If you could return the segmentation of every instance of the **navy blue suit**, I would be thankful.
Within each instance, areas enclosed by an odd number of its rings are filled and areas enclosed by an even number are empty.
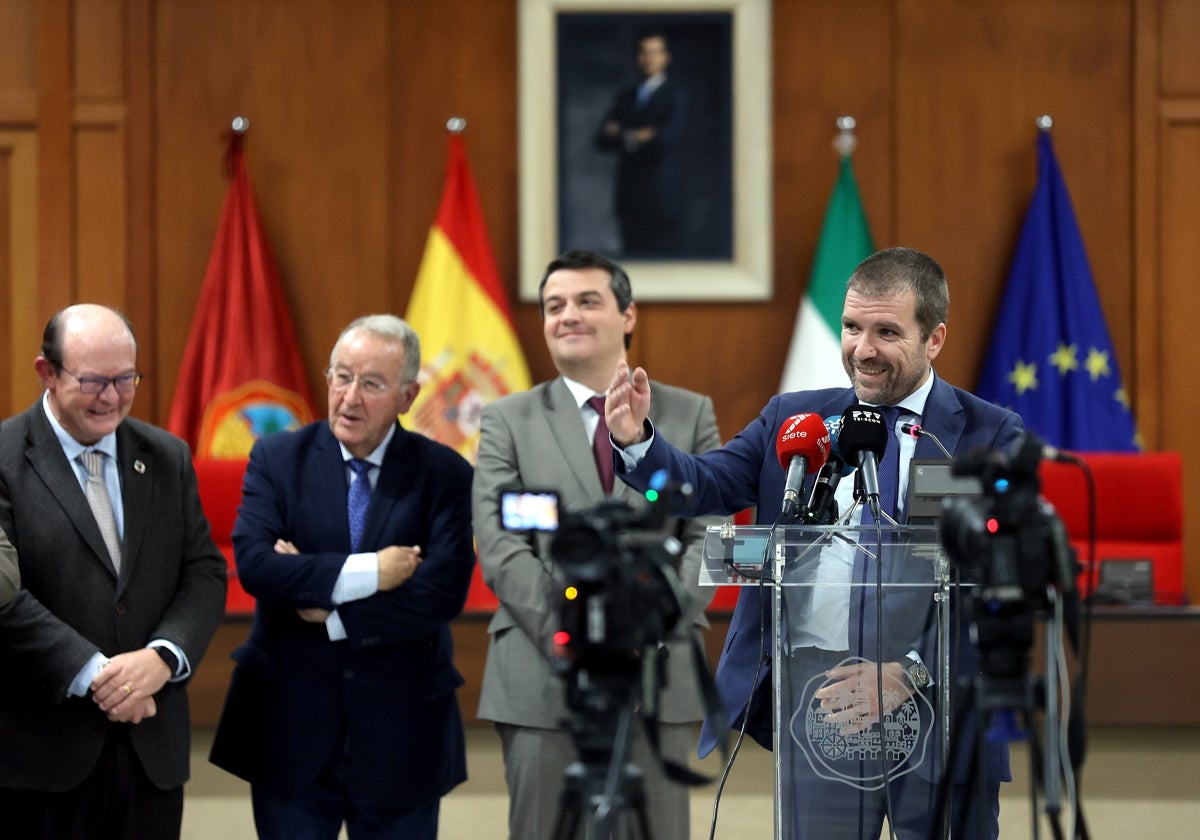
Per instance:
[[[682,453],[658,436],[635,470],[622,474],[623,463],[617,458],[617,472],[631,485],[643,490],[653,472],[665,468],[674,480],[690,482],[695,489],[692,505],[684,514],[732,513],[757,505],[758,524],[771,525],[781,507],[785,475],[778,462],[775,447],[778,431],[788,416],[807,411],[823,416],[839,414],[857,399],[851,388],[781,394],[772,398],[757,418],[723,448],[695,456]],[[1019,417],[936,378],[920,422],[956,455],[978,448],[1007,448],[1024,430]],[[729,721],[737,729],[745,712],[760,651],[760,596],[758,587],[745,587],[740,594],[716,673],[716,683]],[[763,667],[760,673],[746,731],[764,746],[771,749],[770,667]],[[988,756],[989,781],[1010,780],[1006,746],[990,748]],[[976,659],[965,643],[959,645],[958,673],[972,673]],[[919,439],[914,458],[943,458],[932,439]],[[717,739],[707,720],[700,738],[699,753],[703,758],[715,747]],[[905,651],[914,639],[895,640]],[[773,649],[772,639],[767,639],[767,650]]]
[[[455,690],[464,682],[453,664],[449,623],[464,606],[474,563],[470,515],[471,466],[449,448],[397,426],[372,493],[360,551],[373,551],[392,545],[421,546],[423,559],[412,577],[396,589],[337,606],[348,639],[330,642],[324,625],[301,620],[297,608],[335,608],[330,595],[350,549],[346,469],[338,443],[323,420],[296,431],[260,438],[251,454],[233,540],[240,580],[257,602],[250,638],[233,654],[237,664],[210,758],[216,765],[283,797],[303,792],[332,759],[344,760],[344,785],[351,801],[377,809],[406,809],[438,798],[466,778],[464,736]],[[273,549],[277,537],[292,541],[300,555],[277,554]]]

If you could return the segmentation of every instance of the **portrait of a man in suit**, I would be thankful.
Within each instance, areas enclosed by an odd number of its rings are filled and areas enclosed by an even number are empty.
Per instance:
[[[588,248],[619,255],[625,260],[727,260],[732,258],[732,90],[731,17],[727,14],[563,14],[558,15],[559,210],[561,250]]]

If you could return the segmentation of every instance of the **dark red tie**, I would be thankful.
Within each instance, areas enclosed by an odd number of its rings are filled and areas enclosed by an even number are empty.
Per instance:
[[[606,495],[611,494],[614,485],[613,452],[605,416],[605,395],[595,395],[586,402],[599,414],[599,420],[593,440],[593,452],[602,487]]]

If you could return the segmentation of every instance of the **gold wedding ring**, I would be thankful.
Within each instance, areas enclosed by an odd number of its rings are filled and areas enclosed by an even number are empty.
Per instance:
[[[127,683],[123,684],[121,688],[125,692],[126,696],[132,693],[132,689],[131,684],[127,682]]]

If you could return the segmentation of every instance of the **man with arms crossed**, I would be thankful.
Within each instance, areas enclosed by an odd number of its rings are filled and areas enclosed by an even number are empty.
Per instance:
[[[370,315],[352,322],[338,337],[329,359],[328,420],[259,439],[252,450],[233,539],[240,580],[257,601],[250,639],[233,654],[237,664],[210,757],[214,763],[250,782],[256,827],[261,838],[335,840],[344,822],[350,837],[436,840],[440,797],[466,778],[464,735],[455,690],[464,682],[453,666],[449,623],[464,606],[474,563],[470,529],[470,465],[451,449],[403,428],[396,416],[409,410],[419,391],[420,345],[409,324],[392,315]]]

